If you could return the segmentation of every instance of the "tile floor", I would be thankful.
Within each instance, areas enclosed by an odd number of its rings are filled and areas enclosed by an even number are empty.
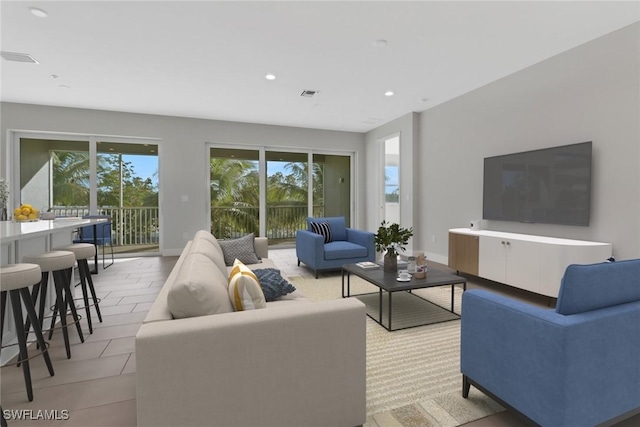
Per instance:
[[[94,317],[94,333],[90,335],[84,320],[85,343],[81,343],[75,332],[70,331],[72,359],[66,359],[61,331],[56,331],[50,345],[50,351],[55,371],[55,377],[49,376],[42,358],[38,357],[31,361],[32,380],[34,389],[34,402],[28,402],[24,386],[22,370],[14,366],[3,366],[0,372],[1,404],[4,410],[28,410],[20,414],[37,420],[9,420],[10,427],[35,426],[66,427],[109,426],[127,427],[136,425],[135,388],[135,356],[134,337],[154,299],[177,260],[177,257],[143,257],[116,260],[116,264],[93,277],[98,294],[101,298],[102,324]],[[286,276],[314,276],[306,267],[298,267],[294,249],[270,249],[270,256]],[[525,425],[509,411],[466,424],[470,427],[497,427],[504,426],[517,427]],[[386,413],[369,418],[366,425],[372,427],[395,427],[401,425]],[[548,299],[499,288],[495,289],[546,307]],[[623,427],[640,426],[640,415],[618,425]],[[475,280],[469,282],[468,287],[493,287],[490,283]],[[47,419],[40,410],[48,410],[50,415],[65,419]]]

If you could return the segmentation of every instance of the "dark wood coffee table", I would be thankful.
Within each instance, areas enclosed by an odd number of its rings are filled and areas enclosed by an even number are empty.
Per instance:
[[[377,318],[367,310],[367,315],[387,330],[392,331],[446,321],[460,319],[460,314],[454,312],[454,285],[461,284],[466,291],[466,278],[456,275],[430,268],[425,279],[417,279],[412,276],[411,280],[407,282],[397,282],[397,272],[385,272],[382,268],[365,270],[354,264],[347,264],[342,266],[342,298],[370,296],[376,293],[351,295],[350,282],[351,274],[361,278],[379,288],[377,304],[373,304],[379,309]],[[392,322],[393,295],[401,292],[419,299],[425,303],[451,313],[445,320],[426,321],[421,323],[393,329]],[[413,290],[444,286],[451,285],[451,309],[443,307],[412,292]],[[386,325],[383,319],[383,295],[386,291],[387,298],[387,313]]]

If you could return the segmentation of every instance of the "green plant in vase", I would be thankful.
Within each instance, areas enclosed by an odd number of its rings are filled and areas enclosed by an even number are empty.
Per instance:
[[[397,256],[400,251],[404,251],[409,240],[413,235],[413,228],[405,228],[401,227],[396,223],[389,223],[383,220],[375,235],[374,240],[377,252],[385,252],[384,257],[384,271],[397,271]]]

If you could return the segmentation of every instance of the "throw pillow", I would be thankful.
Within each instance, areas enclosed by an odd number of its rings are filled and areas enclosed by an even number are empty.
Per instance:
[[[235,258],[246,264],[255,264],[260,262],[260,261],[255,253],[254,242],[254,234],[252,233],[240,238],[228,240],[217,240],[222,249],[226,265],[229,266],[233,265]]]
[[[258,269],[253,271],[258,279],[264,295],[267,302],[275,301],[281,297],[297,290],[294,286],[281,276],[280,270],[273,268],[266,268],[264,269]]]
[[[173,318],[184,318],[232,312],[233,308],[229,300],[226,279],[226,274],[222,273],[211,259],[200,253],[187,254],[167,294],[167,304]]]
[[[228,290],[232,305],[236,311],[243,311],[264,308],[266,307],[266,301],[259,282],[253,271],[244,265],[241,261],[236,259],[229,275]]]
[[[324,244],[329,243],[333,241],[332,233],[330,226],[328,222],[316,223],[318,222],[310,222],[311,229],[312,232],[323,236],[324,238]]]

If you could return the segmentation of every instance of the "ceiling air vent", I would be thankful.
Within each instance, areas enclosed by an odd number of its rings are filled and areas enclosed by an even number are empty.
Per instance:
[[[31,56],[31,55],[23,53],[1,51],[0,56],[6,60],[11,61],[17,62],[32,63],[38,64],[40,63]]]
[[[300,96],[305,97],[311,98],[320,92],[317,90],[303,90],[303,91]]]

